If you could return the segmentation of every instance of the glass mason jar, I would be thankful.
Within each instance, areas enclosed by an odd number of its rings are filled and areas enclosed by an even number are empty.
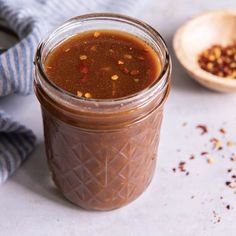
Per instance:
[[[157,150],[163,113],[163,106],[169,92],[170,84],[171,62],[167,48],[161,36],[150,26],[140,21],[124,16],[112,14],[88,14],[71,19],[55,30],[40,43],[37,50],[35,60],[35,78],[34,82],[35,92],[41,105],[43,118],[46,152],[49,168],[55,183],[66,199],[83,208],[98,210],[109,210],[121,207],[136,199],[148,186],[152,178],[156,163]],[[128,32],[140,38],[149,44],[160,57],[161,65],[161,74],[155,82],[145,89],[129,96],[115,99],[87,99],[75,96],[59,88],[47,78],[44,68],[45,59],[52,49],[69,37],[81,32],[97,29],[110,29]]]

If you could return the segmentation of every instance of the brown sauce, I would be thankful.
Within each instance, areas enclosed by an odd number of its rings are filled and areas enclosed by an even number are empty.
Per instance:
[[[87,110],[83,108],[84,100],[76,99],[76,105],[67,101],[68,95],[59,92],[61,100],[57,100],[58,96],[54,91],[45,89],[42,82],[42,78],[36,69],[35,92],[41,104],[44,124],[45,146],[49,167],[55,184],[67,199],[75,204],[87,209],[109,210],[121,207],[136,199],[148,186],[152,178],[155,169],[157,149],[160,136],[160,130],[163,113],[163,104],[168,95],[169,89],[168,83],[161,91],[143,99],[134,99],[131,105],[125,97],[145,89],[157,80],[161,69],[159,55],[146,43],[140,39],[127,33],[101,30],[87,32],[70,37],[49,52],[44,65],[47,77],[57,86],[70,93],[87,99],[92,98],[101,99],[124,98],[119,102],[107,101],[109,109],[104,109],[100,100],[93,103],[87,102]]]
[[[148,87],[157,79],[160,72],[160,61],[155,50],[142,40],[130,34],[119,31],[114,31],[100,30],[98,31],[89,31],[75,35],[64,41],[52,50],[47,57],[44,64],[46,73],[49,79],[55,84],[62,89],[80,97],[100,99],[108,99],[124,97],[138,92]]]

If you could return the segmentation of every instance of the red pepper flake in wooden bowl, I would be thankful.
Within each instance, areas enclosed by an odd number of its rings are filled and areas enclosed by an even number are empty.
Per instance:
[[[236,42],[232,44],[227,46],[215,45],[207,49],[200,54],[198,58],[198,62],[200,67],[204,70],[208,72],[217,76],[227,78],[236,79]]]

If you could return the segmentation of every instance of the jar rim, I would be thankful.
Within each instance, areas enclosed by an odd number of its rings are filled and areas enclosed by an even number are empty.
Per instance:
[[[113,104],[134,99],[140,95],[144,96],[152,90],[156,90],[160,92],[165,88],[168,83],[171,64],[171,59],[165,42],[161,35],[150,25],[140,20],[127,16],[121,14],[111,13],[91,13],[74,17],[68,20],[62,24],[57,28],[50,32],[48,34],[39,44],[36,51],[34,62],[35,67],[37,68],[39,73],[47,84],[56,91],[70,98],[76,99],[77,101],[84,102],[88,104],[95,103],[103,104],[107,104],[112,103]],[[100,99],[92,98],[88,99],[81,97],[75,95],[59,87],[50,80],[47,76],[43,66],[42,57],[42,53],[45,45],[48,40],[54,35],[62,29],[67,26],[73,23],[81,21],[81,22],[89,20],[113,20],[120,21],[123,23],[127,23],[131,24],[135,27],[148,31],[161,45],[164,51],[164,63],[161,68],[161,72],[155,82],[146,87],[146,88],[134,93],[127,96],[109,99]]]

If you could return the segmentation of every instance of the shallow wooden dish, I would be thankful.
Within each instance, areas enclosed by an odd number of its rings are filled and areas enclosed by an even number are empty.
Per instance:
[[[224,46],[231,44],[236,41],[236,10],[220,10],[218,11],[213,11],[202,14],[194,18],[188,22],[178,29],[174,37],[173,44],[174,49],[177,57],[180,62],[186,70],[189,75],[201,84],[211,89],[222,92],[232,92],[236,91],[236,79],[232,79],[222,78],[211,74],[201,69],[198,64],[197,60],[200,53],[204,50],[210,47],[214,44],[220,44]]]

